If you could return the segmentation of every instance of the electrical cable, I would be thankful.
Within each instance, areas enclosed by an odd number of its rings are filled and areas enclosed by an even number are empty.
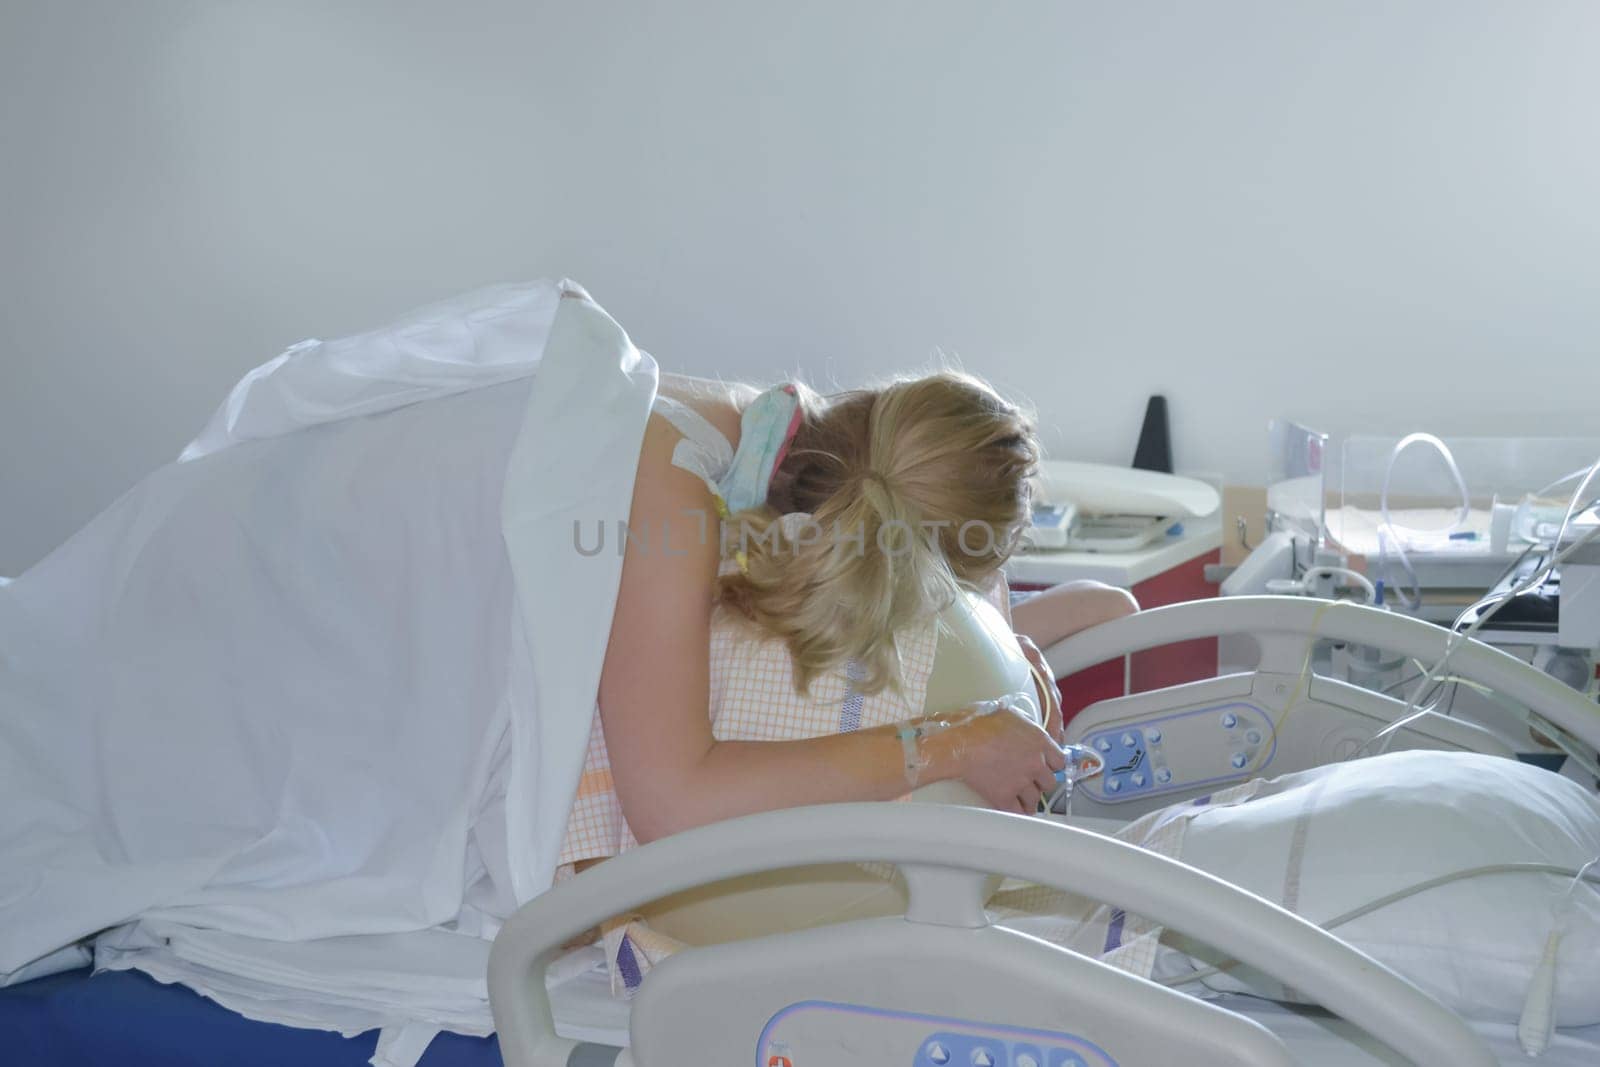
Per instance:
[[[1503,607],[1528,590],[1536,587],[1557,567],[1579,549],[1600,535],[1600,524],[1564,549],[1560,546],[1572,517],[1583,513],[1600,501],[1595,500],[1578,507],[1592,479],[1600,474],[1599,457],[1572,497],[1559,534],[1550,551],[1550,557],[1527,578],[1502,593],[1483,598],[1457,618],[1457,626],[1469,613],[1478,612],[1477,617],[1465,631],[1453,632],[1447,642],[1445,652],[1416,689],[1400,717],[1381,730],[1356,750],[1349,758],[1360,758],[1375,742],[1385,742],[1381,751],[1388,751],[1391,737],[1430,710],[1419,706],[1421,700],[1430,693],[1434,680],[1445,668],[1458,650],[1468,641]],[[1410,437],[1397,446],[1391,458],[1391,469],[1393,461]],[[1386,495],[1383,501],[1385,522],[1388,516]],[[1385,492],[1389,481],[1386,475]]]
[[[1547,574],[1577,550],[1600,535],[1600,524],[1563,552],[1556,553],[1529,578],[1496,598],[1492,606],[1487,607],[1465,631],[1453,632],[1448,640],[1444,654],[1419,685],[1399,718],[1375,734],[1351,755],[1350,759],[1360,758],[1375,742],[1386,741],[1382,751],[1388,751],[1387,740],[1431,709],[1418,707],[1425,694],[1431,693],[1434,681],[1454,656],[1500,608],[1543,581]]]
[[[1581,868],[1557,904],[1551,928],[1547,936],[1540,961],[1536,966],[1526,994],[1518,1025],[1519,1042],[1527,1055],[1537,1057],[1547,1049],[1555,1028],[1557,965],[1561,943],[1567,931],[1572,909],[1572,899],[1577,888],[1600,858],[1592,859]]]
[[[1560,486],[1579,478],[1583,478],[1591,468],[1583,467],[1570,472],[1545,486],[1531,495],[1535,498],[1540,498]]]
[[[1570,524],[1574,518],[1600,503],[1600,498],[1591,500],[1580,509],[1577,507],[1578,501],[1584,499],[1583,495],[1593,480],[1600,475],[1600,459],[1597,459],[1594,465],[1589,468],[1588,472],[1573,495],[1552,548],[1559,549],[1564,540]]]

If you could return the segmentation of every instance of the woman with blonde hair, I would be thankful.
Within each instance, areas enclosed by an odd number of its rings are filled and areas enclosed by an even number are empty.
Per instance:
[[[1033,813],[1064,765],[1054,686],[1029,679],[1042,660],[1032,642],[970,609],[972,593],[985,593],[1005,611],[1003,566],[1028,518],[1030,481],[1040,453],[1027,415],[970,374],[945,371],[825,397],[793,382],[766,391],[665,375],[641,451],[629,527],[649,530],[658,551],[628,547],[600,687],[596,744],[603,744],[623,819],[641,842],[715,820],[780,806],[899,797],[912,785],[959,779],[995,809]],[[893,724],[772,743],[717,739],[707,715],[717,662],[711,654],[715,634],[726,629],[781,643],[791,661],[793,686],[804,694],[821,679],[845,675],[856,698],[923,693],[911,714],[940,724],[911,738]],[[972,661],[971,645],[994,644],[996,631],[1006,634],[987,658],[1009,657],[1044,711],[1041,722],[1015,708],[973,715],[977,701],[1002,697],[1007,691],[971,692],[970,677],[939,686],[941,660]],[[1131,609],[1131,599],[1115,589],[1079,587],[1058,598],[1049,640]],[[941,631],[919,677],[907,677],[907,633]],[[699,536],[698,516],[722,516],[722,537]]]
[[[1030,635],[1013,632],[1002,569],[1024,526],[1039,452],[1029,417],[972,375],[947,370],[822,397],[798,382],[766,390],[664,375],[643,440],[628,525],[644,535],[628,541],[586,762],[561,852],[558,881],[637,844],[708,822],[776,807],[918,796],[1032,814],[1067,766],[1056,685]],[[676,895],[606,924],[605,941],[615,987],[632,991],[656,961],[685,943],[704,944],[903,910],[903,888],[873,869],[835,864],[756,875]],[[1028,609],[1043,643],[1136,608],[1125,592],[1085,582],[1045,594]],[[708,516],[718,521],[719,536],[706,536]]]

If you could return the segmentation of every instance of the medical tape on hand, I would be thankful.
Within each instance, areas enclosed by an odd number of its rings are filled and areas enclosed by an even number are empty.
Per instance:
[[[918,747],[923,739],[939,725],[936,720],[927,723],[907,724],[901,726],[898,731],[904,755],[904,772],[907,783],[914,789],[919,785],[921,773],[928,765],[928,761]]]
[[[956,726],[962,725],[1011,705],[1010,697],[1003,697],[999,699],[981,702],[970,707],[953,717],[929,718],[901,724],[896,732],[903,749],[905,778],[911,788],[916,788],[920,783],[921,774],[931,763],[922,750],[922,744],[927,738]]]

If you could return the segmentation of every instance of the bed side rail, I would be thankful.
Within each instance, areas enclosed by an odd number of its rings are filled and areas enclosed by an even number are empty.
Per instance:
[[[1437,625],[1350,602],[1279,596],[1244,596],[1191,601],[1139,612],[1086,630],[1052,646],[1044,653],[1057,679],[1110,659],[1180,641],[1227,635],[1253,636],[1262,650],[1258,671],[1294,675],[1303,669],[1310,640],[1328,639],[1381,648],[1430,664],[1443,657],[1452,632]],[[1504,651],[1472,639],[1453,654],[1451,673],[1501,693],[1595,750],[1600,750],[1600,707],[1575,690]]]
[[[803,807],[758,814],[698,828],[624,854],[533,899],[508,920],[494,943],[489,966],[490,999],[507,1067],[562,1067],[578,1044],[556,1036],[544,977],[562,944],[598,923],[671,893],[768,869],[823,863],[888,861],[903,867],[911,890],[910,921],[937,921],[952,914],[982,915],[982,878],[927,877],[926,857],[957,855],[964,870],[1009,874],[1094,899],[1105,900],[1197,938],[1290,985],[1416,1062],[1494,1067],[1496,1060],[1484,1042],[1463,1021],[1398,975],[1302,918],[1201,871],[1111,839],[1048,821],[984,810],[928,805],[866,803]],[[963,885],[971,900],[951,900],[952,886]]]

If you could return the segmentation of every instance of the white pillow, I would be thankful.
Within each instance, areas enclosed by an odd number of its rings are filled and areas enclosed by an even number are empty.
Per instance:
[[[1187,826],[1180,859],[1322,923],[1396,891],[1452,872],[1504,863],[1546,863],[1576,870],[1600,854],[1600,801],[1571,780],[1517,761],[1476,754],[1410,751],[1303,771],[1265,784],[1248,802],[1202,811]],[[1336,935],[1403,975],[1457,1013],[1474,1020],[1517,1020],[1570,876],[1533,872],[1477,875],[1423,891],[1336,927]],[[1600,1023],[1600,887],[1588,882],[1577,889],[1558,959],[1556,1021],[1560,1027]],[[1294,994],[1257,972],[1236,968],[1202,979],[1212,989],[1294,1000]],[[1205,967],[1217,961],[1216,952],[1189,946],[1188,966]],[[1169,951],[1158,968],[1170,974],[1176,961]]]

